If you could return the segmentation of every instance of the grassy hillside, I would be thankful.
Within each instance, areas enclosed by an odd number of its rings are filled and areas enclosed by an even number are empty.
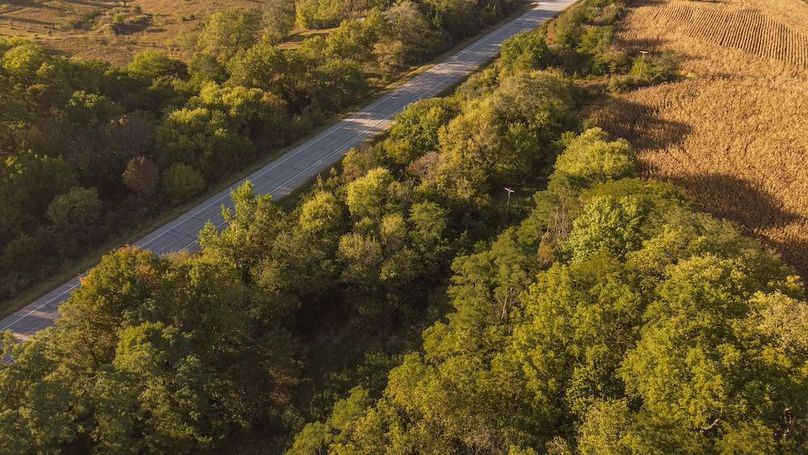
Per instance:
[[[629,138],[638,149],[644,175],[676,183],[684,188],[700,209],[737,222],[775,249],[804,275],[808,272],[808,172],[804,163],[808,145],[808,5],[800,0],[729,0],[718,2],[666,1],[636,1],[617,38],[624,46],[641,49],[651,45],[674,51],[681,56],[682,73],[687,76],[678,81],[617,96],[596,114],[601,124],[614,133]]]
[[[117,63],[126,63],[135,55],[145,50],[154,49],[169,52],[178,56],[187,56],[186,39],[199,30],[208,16],[213,12],[228,8],[253,8],[261,5],[254,0],[213,1],[209,0],[156,0],[116,1],[102,0],[82,2],[59,0],[12,0],[0,6],[0,36],[26,38],[62,52],[87,58],[98,58]]]

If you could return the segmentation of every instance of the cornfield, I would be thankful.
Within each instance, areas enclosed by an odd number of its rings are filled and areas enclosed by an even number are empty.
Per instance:
[[[769,18],[762,10],[746,7],[735,10],[728,9],[712,3],[701,3],[689,2],[685,4],[680,3],[666,4],[662,6],[640,7],[633,12],[635,22],[653,23],[655,27],[665,29],[668,33],[676,32],[720,46],[739,49],[760,57],[776,59],[805,68],[808,68],[808,46],[804,45],[808,41],[808,36],[790,28],[786,25]]]
[[[726,0],[721,3],[674,0],[637,2],[623,22],[618,37],[620,46],[636,49],[670,49],[681,57],[683,80],[642,89],[616,96],[593,109],[592,117],[612,134],[629,138],[639,150],[644,175],[682,185],[700,209],[735,222],[761,239],[808,279],[808,90],[808,4],[799,0]]]

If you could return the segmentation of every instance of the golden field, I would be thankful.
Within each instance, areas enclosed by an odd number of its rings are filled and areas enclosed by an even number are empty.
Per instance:
[[[614,96],[593,110],[595,120],[614,134],[629,138],[638,149],[644,175],[682,185],[699,209],[736,222],[749,232],[757,236],[797,268],[803,277],[808,277],[808,2],[801,0],[726,0],[713,2],[684,0],[636,0],[618,32],[618,46],[636,50],[671,50],[681,57],[682,80]]]

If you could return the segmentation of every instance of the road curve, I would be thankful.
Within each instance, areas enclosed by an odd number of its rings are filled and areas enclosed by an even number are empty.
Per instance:
[[[543,0],[521,15],[500,26],[452,56],[356,111],[350,113],[327,129],[287,152],[282,156],[203,202],[132,244],[161,254],[195,249],[198,232],[209,220],[220,227],[224,224],[220,212],[222,206],[233,206],[229,195],[232,189],[247,180],[252,181],[256,193],[271,194],[275,201],[299,188],[340,160],[347,151],[382,133],[389,127],[394,116],[414,101],[432,97],[459,82],[497,56],[503,41],[516,34],[536,27],[576,1],[574,0]],[[59,313],[58,308],[80,284],[80,277],[75,277],[11,315],[0,321],[0,331],[10,330],[21,340],[53,324]]]

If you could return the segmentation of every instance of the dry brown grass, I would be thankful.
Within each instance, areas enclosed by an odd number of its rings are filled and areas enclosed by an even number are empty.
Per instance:
[[[149,49],[159,49],[180,57],[187,56],[187,47],[183,45],[184,37],[195,32],[212,12],[228,8],[255,8],[260,6],[259,0],[137,0],[124,2],[120,0],[2,0],[0,4],[0,36],[27,38],[68,54],[108,60],[118,64],[128,62],[136,53]],[[137,16],[134,9],[139,6],[143,16],[150,16],[150,22],[144,27],[132,30],[124,34],[114,34],[110,27],[114,15],[119,12],[128,18]],[[90,21],[87,27],[75,27],[74,23],[94,12],[99,16]]]
[[[683,80],[617,96],[594,109],[594,115],[604,127],[633,141],[639,150],[644,175],[681,184],[700,209],[737,222],[777,251],[804,276],[808,278],[808,4],[801,0],[725,0],[721,2],[698,2],[682,0],[635,1],[619,33],[620,44],[635,49],[670,49],[682,56]]]

